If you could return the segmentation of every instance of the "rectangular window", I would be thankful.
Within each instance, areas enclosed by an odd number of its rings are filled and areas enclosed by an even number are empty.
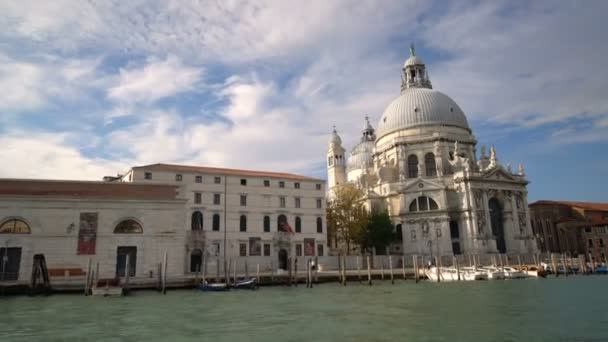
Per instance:
[[[300,208],[301,204],[300,198],[295,198],[295,208]]]
[[[264,252],[264,256],[270,256],[271,248],[270,244],[266,243],[265,242],[263,249],[264,249],[263,254]]]
[[[296,244],[296,256],[302,256],[302,245],[300,244]]]
[[[283,181],[279,181],[279,186],[280,188],[284,188],[285,186],[285,182]]]
[[[183,178],[181,174],[176,174],[175,176],[175,180],[178,181],[182,181],[182,177]]]
[[[211,253],[216,256],[219,256],[220,254],[220,242],[213,242],[212,244]]]
[[[220,229],[220,215],[218,214],[214,214],[212,220],[212,230],[215,231],[219,231]]]
[[[221,203],[220,196],[221,195],[216,193],[216,194],[213,195],[213,204],[216,205],[220,205]]]
[[[263,183],[264,187],[269,187],[270,185],[270,181],[268,180],[264,180]]]
[[[194,202],[197,204],[201,204],[202,202],[202,194],[198,192],[196,192],[194,197]]]
[[[588,245],[589,247],[593,247],[593,240],[592,239],[588,239]]]
[[[242,256],[247,256],[247,244],[245,243],[240,243],[239,246],[239,255]]]
[[[599,241],[599,245],[600,247],[604,247],[604,242],[602,238],[600,238]]]
[[[315,185],[316,189],[317,190],[322,190],[322,184],[318,183]]]
[[[221,182],[221,177],[214,177],[214,183],[216,184],[220,184]]]
[[[242,206],[246,206],[247,204],[247,196],[245,195],[241,195],[240,198],[240,205]]]
[[[318,244],[317,247],[317,256],[323,256],[323,251],[324,253],[323,246],[322,244]]]
[[[195,176],[195,182],[198,183],[202,183],[202,176],[198,175],[199,176]]]
[[[150,172],[145,172],[144,178],[148,180],[151,180],[152,178],[152,173]]]
[[[318,207],[319,209],[322,208],[322,201],[321,199],[317,199],[316,202],[317,209]]]
[[[285,206],[285,197],[281,197],[279,198],[280,202],[280,208],[285,208],[286,204]]]
[[[294,188],[299,189],[300,189],[300,183],[299,182],[295,182],[294,184]]]
[[[246,186],[247,184],[247,179],[241,179],[240,182],[241,185]]]
[[[592,231],[591,227],[586,227],[585,230],[586,233],[591,233]]]

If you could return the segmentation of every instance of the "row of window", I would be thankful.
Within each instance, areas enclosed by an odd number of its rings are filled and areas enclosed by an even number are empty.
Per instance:
[[[0,225],[0,234],[30,234],[31,232],[30,226],[22,219],[18,218],[11,218],[3,221]],[[139,234],[143,233],[143,228],[140,223],[133,219],[126,219],[119,222],[114,228],[113,232],[119,234]]]
[[[196,183],[203,183],[203,175],[195,175],[194,179]],[[144,172],[144,179],[148,180],[152,180],[152,172]],[[175,174],[175,180],[179,182],[183,180],[183,174]],[[221,177],[214,176],[214,184],[221,184]],[[267,179],[263,180],[263,187],[270,187],[270,180]],[[246,186],[248,181],[247,179],[243,178],[239,180],[241,185]],[[322,183],[315,183],[315,190],[322,190]],[[285,188],[285,181],[279,181],[278,184],[280,188]],[[295,189],[300,189],[300,182],[294,182],[293,184]]]
[[[194,192],[194,204],[202,204],[202,193],[198,192]],[[221,199],[220,194],[213,194],[213,205],[221,205]],[[247,206],[247,195],[240,195],[240,206]],[[279,207],[284,208],[286,207],[286,198],[282,196],[279,199]],[[294,208],[301,208],[301,198],[297,197],[294,200]],[[322,199],[316,199],[316,208],[321,209],[323,204]]]
[[[435,156],[431,151],[425,155],[424,159],[425,169],[425,173],[427,177],[433,177],[437,176],[437,170],[436,165]],[[418,163],[419,165],[418,157],[413,154],[407,157],[407,173],[409,178],[417,178],[419,171]]]
[[[191,222],[191,230],[203,230],[204,226],[203,213],[200,211],[196,211],[192,213]],[[277,217],[277,231],[294,233],[294,231],[289,224],[286,216],[282,214]],[[246,232],[248,227],[247,218],[246,214],[239,217],[239,230],[242,232]],[[220,215],[216,213],[212,217],[212,231],[220,231]],[[271,232],[270,216],[266,215],[263,219],[263,232]],[[296,215],[295,220],[295,233],[301,233],[302,229],[302,221],[300,217]],[[321,217],[316,218],[316,225],[317,233],[323,233],[323,221]]]
[[[295,256],[315,256],[314,243],[313,241],[312,245],[307,243],[304,249],[302,243],[295,243]],[[247,249],[247,243],[239,243],[239,256],[243,257],[248,256]],[[260,256],[262,251],[257,248],[253,248],[250,241],[249,256]],[[271,256],[271,245],[268,243],[263,243],[263,256]],[[316,256],[324,256],[324,246],[321,244],[317,244]]]
[[[598,241],[598,247],[605,247],[605,246],[604,242],[602,238],[599,238]],[[594,246],[593,239],[588,239],[588,247],[593,248]]]

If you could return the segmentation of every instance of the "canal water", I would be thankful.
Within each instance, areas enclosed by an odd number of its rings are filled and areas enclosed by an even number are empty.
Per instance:
[[[54,295],[47,297],[0,297],[0,341],[608,341],[608,277],[594,276],[543,279],[450,283],[419,283],[398,281],[392,286],[389,281],[377,281],[371,287],[350,282],[345,288],[335,284],[322,284],[312,289],[280,287],[262,288],[256,291],[235,291],[224,293],[204,293],[193,290],[173,290],[164,296],[155,292],[139,291],[126,298],[96,298],[79,295]]]

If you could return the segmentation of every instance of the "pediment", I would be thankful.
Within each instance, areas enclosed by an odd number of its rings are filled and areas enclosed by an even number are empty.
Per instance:
[[[445,186],[443,183],[423,178],[419,178],[412,180],[408,181],[405,185],[400,188],[401,191],[406,192],[416,191],[431,190],[439,190],[445,188]]]
[[[501,166],[498,166],[490,170],[486,171],[482,174],[482,179],[484,180],[499,181],[518,181],[518,180]]]

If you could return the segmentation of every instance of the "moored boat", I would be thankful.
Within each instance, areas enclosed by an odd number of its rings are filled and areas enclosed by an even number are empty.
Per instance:
[[[228,285],[225,283],[210,283],[206,281],[198,285],[198,289],[205,292],[215,292],[228,291],[229,289]]]
[[[430,281],[435,281],[436,283],[438,276],[440,281],[456,281],[460,280],[464,281],[487,280],[487,273],[478,271],[471,268],[461,268],[459,273],[456,268],[450,267],[440,267],[438,273],[438,268],[433,266],[425,270],[425,274]]]
[[[91,289],[91,296],[101,296],[105,297],[124,296],[125,292],[122,285],[120,285],[120,281],[116,279],[100,279]]]
[[[508,279],[520,279],[527,278],[528,274],[522,271],[520,271],[515,268],[508,266],[507,266],[503,268],[505,274],[505,278]]]
[[[258,284],[256,278],[252,278],[248,279],[243,279],[236,282],[237,283],[231,286],[236,289],[256,289]]]
[[[485,272],[486,273],[489,280],[501,280],[505,279],[505,272],[493,266],[488,266],[486,267],[479,267],[477,270],[481,272]]]

